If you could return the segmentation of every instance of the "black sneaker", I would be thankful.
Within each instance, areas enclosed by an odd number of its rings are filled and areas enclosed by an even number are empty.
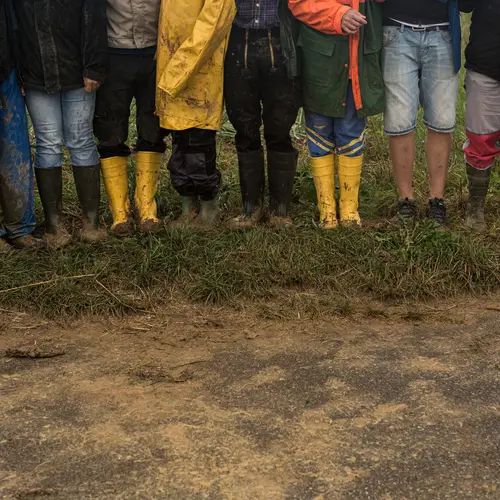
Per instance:
[[[402,200],[398,200],[397,207],[397,213],[396,218],[398,223],[410,224],[414,222],[417,217],[418,213],[416,201],[408,198]]]
[[[429,203],[427,213],[427,218],[433,221],[440,227],[445,226],[446,222],[446,218],[447,212],[445,203],[443,199],[435,198],[430,200],[429,199]]]

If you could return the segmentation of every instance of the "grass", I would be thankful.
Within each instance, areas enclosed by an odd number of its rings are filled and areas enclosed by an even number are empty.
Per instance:
[[[13,308],[59,318],[91,314],[115,315],[135,311],[151,311],[165,304],[174,296],[182,296],[194,301],[238,307],[250,303],[261,303],[264,315],[280,317],[279,309],[268,307],[272,303],[283,304],[283,308],[314,314],[323,311],[349,316],[351,309],[350,301],[360,297],[394,301],[451,298],[466,294],[482,294],[500,291],[500,176],[495,172],[488,201],[490,232],[482,236],[471,234],[464,229],[463,222],[467,192],[462,147],[464,140],[464,92],[461,88],[457,128],[450,167],[447,199],[453,232],[439,232],[423,222],[412,229],[389,227],[381,228],[372,223],[385,220],[392,214],[396,195],[381,116],[370,120],[368,146],[361,190],[360,212],[367,225],[363,230],[343,229],[328,233],[319,231],[313,222],[317,219],[314,184],[308,166],[306,149],[299,126],[294,131],[301,154],[299,173],[295,188],[293,213],[296,229],[287,231],[272,231],[264,227],[239,234],[222,229],[211,234],[167,228],[158,236],[139,235],[125,240],[110,239],[106,244],[87,246],[76,243],[61,251],[46,250],[35,254],[17,252],[2,258],[0,278],[0,308]],[[229,126],[219,136],[219,165],[225,178],[220,197],[221,204],[227,219],[240,211],[240,202],[236,160]],[[417,163],[415,171],[415,190],[423,209],[429,193],[425,163],[425,129],[420,126],[417,132]],[[168,174],[164,168],[158,195],[159,212],[168,222],[180,212],[179,198],[170,185]],[[70,170],[65,171],[65,207],[69,224],[77,227],[78,207]],[[110,218],[103,194],[104,223],[110,225]],[[37,199],[37,216],[42,221],[41,205]],[[130,169],[130,182],[133,189],[133,169]],[[132,125],[131,142],[136,131]]]

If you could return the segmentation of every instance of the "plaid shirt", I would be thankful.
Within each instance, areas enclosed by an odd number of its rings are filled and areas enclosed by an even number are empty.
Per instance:
[[[242,28],[251,29],[270,29],[279,26],[278,7],[279,0],[236,0],[237,14],[235,21],[236,25]]]

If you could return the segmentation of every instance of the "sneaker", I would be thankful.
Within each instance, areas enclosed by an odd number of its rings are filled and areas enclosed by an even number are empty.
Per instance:
[[[447,212],[445,203],[443,199],[435,198],[430,200],[429,199],[429,204],[427,212],[427,218],[435,222],[439,227],[443,227],[446,223],[446,216]]]
[[[398,200],[397,207],[397,213],[396,218],[398,223],[410,224],[414,222],[417,217],[418,213],[416,201],[408,198],[402,200]]]

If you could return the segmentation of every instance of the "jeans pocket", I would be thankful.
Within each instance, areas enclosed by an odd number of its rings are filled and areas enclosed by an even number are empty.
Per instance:
[[[444,30],[440,30],[441,35],[443,39],[446,43],[451,43],[452,41],[452,34],[450,30],[446,30],[442,29]]]
[[[400,29],[396,27],[388,26],[383,28],[383,36],[382,41],[384,49],[385,48],[391,46],[395,41],[398,35],[398,32],[400,32]]]

